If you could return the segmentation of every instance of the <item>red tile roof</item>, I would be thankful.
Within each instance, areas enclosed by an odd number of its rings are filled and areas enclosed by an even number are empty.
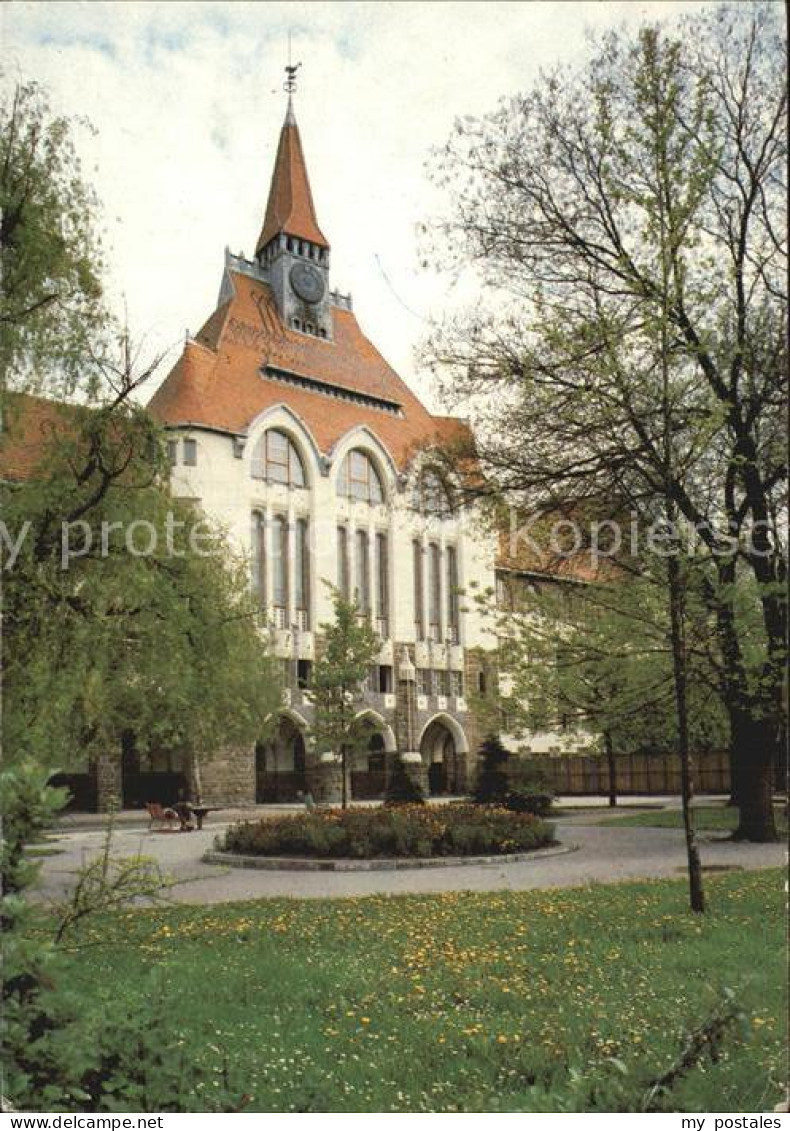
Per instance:
[[[551,535],[550,517],[544,521],[532,524],[526,522],[522,533],[517,522],[512,530],[500,529],[497,568],[508,571],[541,575],[560,580],[580,582],[605,581],[611,576],[614,568],[611,560],[595,556],[589,549],[573,549],[570,545],[564,553],[554,542]],[[558,515],[556,520],[568,523],[567,516]]]
[[[362,332],[352,312],[333,308],[334,339],[324,340],[289,329],[281,319],[269,285],[236,271],[230,272],[235,294],[212,314],[195,338],[186,343],[182,356],[150,402],[150,411],[167,425],[198,425],[242,434],[263,409],[283,402],[306,423],[321,451],[327,453],[353,426],[366,425],[384,444],[399,467],[404,468],[417,448],[444,439],[466,428],[464,421],[432,416]],[[331,395],[332,388],[400,405],[400,415]],[[323,384],[325,392],[261,376],[265,367]]]
[[[256,255],[273,237],[282,232],[311,242],[327,249],[329,245],[318,225],[299,132],[289,104],[289,109],[281,133],[263,226],[256,247]]]

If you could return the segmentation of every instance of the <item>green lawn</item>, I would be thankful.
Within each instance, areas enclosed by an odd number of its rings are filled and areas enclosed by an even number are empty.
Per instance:
[[[685,881],[666,881],[559,891],[311,901],[281,900],[123,912],[95,922],[69,957],[69,985],[98,1011],[164,1000],[167,1024],[198,1060],[228,1056],[238,1088],[251,1094],[251,1111],[468,1111],[637,1110],[647,1080],[673,1062],[683,1047],[683,1033],[703,1020],[730,987],[749,1022],[729,1033],[720,1057],[678,1082],[666,1104],[675,1111],[764,1111],[777,1102],[784,1077],[785,957],[782,873],[778,870],[719,876],[706,881],[712,912],[701,920],[688,913]]]
[[[620,817],[608,817],[595,823],[605,826],[683,828],[683,819],[681,810],[658,810]],[[701,831],[734,831],[738,822],[738,810],[733,807],[720,807],[700,806],[695,809],[695,827]],[[777,827],[780,833],[787,833],[787,821],[782,808],[776,807]]]

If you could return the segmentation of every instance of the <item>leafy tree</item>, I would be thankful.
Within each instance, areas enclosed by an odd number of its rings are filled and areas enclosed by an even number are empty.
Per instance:
[[[102,282],[103,254],[96,223],[98,204],[94,193],[84,180],[74,138],[80,123],[53,113],[44,89],[34,82],[9,83],[0,72],[0,245],[0,392],[8,388],[47,389],[62,394],[92,383],[93,359],[101,351],[111,322],[104,302]]]
[[[191,504],[172,498],[165,485],[157,428],[144,410],[127,398],[97,411],[73,407],[60,409],[60,427],[34,477],[3,489],[4,521],[13,544],[24,533],[13,561],[6,549],[4,580],[4,738],[10,759],[32,758],[39,764],[61,769],[115,750],[120,759],[121,735],[132,730],[139,749],[168,748],[189,755],[199,791],[199,762],[224,747],[253,742],[265,733],[282,694],[267,652],[261,612],[250,595],[246,563],[233,557],[227,544]]]
[[[346,600],[338,590],[333,588],[332,597],[334,612],[334,622],[321,625],[323,651],[314,665],[310,687],[310,698],[314,708],[313,736],[316,750],[327,750],[340,755],[342,772],[342,807],[346,809],[348,800],[348,771],[353,754],[367,749],[372,734],[371,719],[360,713],[364,702],[363,683],[380,650],[380,641],[367,620],[354,602]]]
[[[507,716],[508,732],[520,737],[539,730],[589,732],[591,744],[608,733],[618,753],[671,752],[677,749],[667,611],[661,578],[644,573],[621,576],[617,585],[609,581],[588,582],[510,578],[503,608],[490,593],[476,594],[474,602],[500,641],[499,664],[504,683],[494,709]],[[710,615],[698,595],[688,608],[692,701],[692,744],[695,749],[720,748],[726,744],[727,726],[718,680],[719,656],[711,650]]]
[[[536,514],[563,514],[580,523],[635,514],[644,532],[654,524],[667,525],[688,541],[688,552],[705,565],[704,591],[718,637],[740,807],[739,836],[760,841],[776,838],[771,801],[772,772],[786,724],[783,703],[787,616],[784,514],[786,316],[783,242],[786,96],[780,14],[771,4],[723,6],[683,20],[675,33],[647,24],[632,39],[619,32],[606,37],[582,71],[555,71],[481,121],[463,120],[438,160],[438,175],[453,196],[452,213],[437,227],[440,255],[476,267],[491,303],[457,318],[436,334],[428,350],[453,399],[470,397],[477,424],[477,455],[499,493]],[[760,618],[758,638],[751,609],[742,617],[743,578]]]

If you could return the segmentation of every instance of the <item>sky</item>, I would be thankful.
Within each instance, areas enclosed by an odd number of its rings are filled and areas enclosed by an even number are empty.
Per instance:
[[[590,47],[585,33],[651,19],[672,20],[680,13],[709,5],[688,0],[565,0],[384,2],[163,2],[6,2],[0,5],[0,43],[6,80],[36,79],[48,87],[55,111],[89,118],[96,134],[80,128],[77,139],[86,174],[103,204],[112,301],[147,354],[169,349],[160,380],[174,361],[187,331],[196,332],[216,305],[226,247],[251,257],[262,220],[286,97],[282,89],[290,32],[293,62],[301,62],[295,105],[320,225],[332,245],[332,286],[352,293],[359,324],[393,366],[433,408],[439,407],[415,356],[415,347],[455,299],[451,278],[420,269],[416,231],[439,203],[425,171],[430,152],[447,138],[457,117],[483,115],[501,100],[529,87],[543,67],[583,61]]]

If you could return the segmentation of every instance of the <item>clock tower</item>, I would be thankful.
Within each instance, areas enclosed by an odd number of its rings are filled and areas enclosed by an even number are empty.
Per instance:
[[[281,132],[263,226],[256,245],[255,258],[264,277],[271,285],[280,315],[289,329],[322,339],[332,339],[332,301],[329,289],[329,244],[318,226],[299,132],[294,113],[290,91],[293,87],[293,77],[289,75],[289,95],[287,111]]]

